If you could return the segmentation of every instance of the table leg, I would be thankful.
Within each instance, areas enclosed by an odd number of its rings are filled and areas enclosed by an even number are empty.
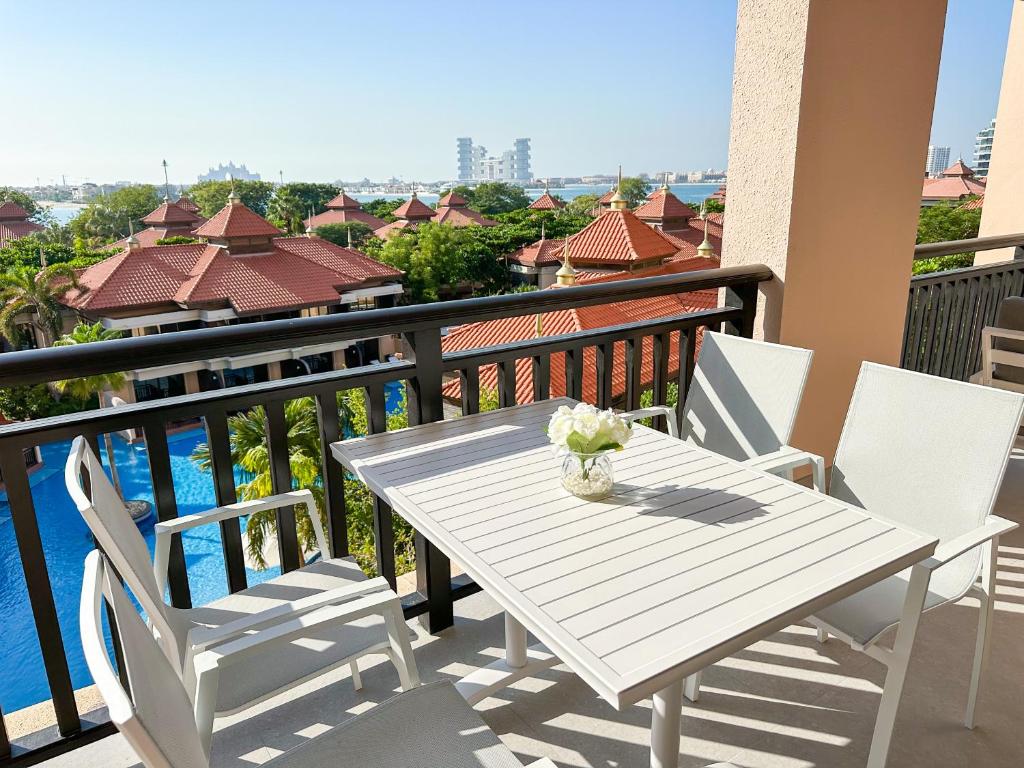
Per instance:
[[[650,764],[651,768],[678,768],[679,761],[680,729],[683,688],[683,680],[678,680],[654,694],[652,704],[651,747]]]
[[[527,631],[521,623],[506,611],[504,615],[506,651],[506,664],[512,668],[523,668],[527,662]]]

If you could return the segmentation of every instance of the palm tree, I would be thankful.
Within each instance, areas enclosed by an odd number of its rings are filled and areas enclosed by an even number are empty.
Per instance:
[[[112,398],[115,391],[120,389],[125,385],[126,377],[123,372],[97,374],[74,379],[63,380],[56,383],[56,388],[61,392],[83,400],[90,398],[94,394],[98,395],[100,407],[112,407]],[[70,332],[53,342],[53,346],[67,346],[105,341],[115,339],[121,336],[119,331],[104,328],[100,322],[92,325],[80,323]],[[118,496],[124,498],[116,463],[112,439],[109,432],[104,432],[103,437],[111,474],[111,479]]]
[[[232,462],[243,471],[244,480],[239,486],[239,497],[244,500],[259,499],[273,494],[272,474],[266,436],[266,411],[261,405],[228,418]],[[310,396],[286,402],[284,409],[291,474],[295,488],[307,488],[313,493],[321,519],[324,524],[324,494],[321,478],[319,429],[315,404]],[[263,550],[267,539],[276,532],[276,512],[272,509],[251,514],[246,521],[247,546],[250,559],[260,570],[267,565]],[[313,511],[300,504],[296,516],[297,533],[301,551],[308,552],[315,548],[316,541],[309,515]],[[204,471],[211,468],[209,446],[203,443],[198,445],[191,457]],[[339,403],[345,423],[350,423],[340,395]]]
[[[37,271],[34,267],[19,267],[11,269],[0,275],[0,333],[13,345],[18,345],[22,339],[22,331],[16,321],[18,316],[27,313],[34,315],[32,322],[42,333],[45,345],[49,345],[62,333],[62,306],[59,299],[70,289],[78,287],[77,275],[73,267],[66,264],[56,264]]]

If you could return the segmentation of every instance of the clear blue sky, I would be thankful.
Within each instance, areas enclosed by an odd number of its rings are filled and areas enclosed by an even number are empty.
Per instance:
[[[519,0],[515,3],[333,2],[278,3],[176,0],[169,3],[110,2],[31,2],[0,0],[5,65],[0,143],[0,184],[28,184],[67,177],[69,181],[161,180],[160,159],[169,160],[172,182],[191,182],[210,165],[232,160],[273,179],[332,180],[399,176],[407,180],[438,180],[455,174],[455,137],[469,135],[496,153],[522,135],[533,139],[533,165],[536,176],[612,172],[621,161],[627,174],[726,165],[736,0],[650,0],[639,6],[619,0]],[[1012,0],[951,0],[932,139],[970,157],[974,134],[994,116]]]

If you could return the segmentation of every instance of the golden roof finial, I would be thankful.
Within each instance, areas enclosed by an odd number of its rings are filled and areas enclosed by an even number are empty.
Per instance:
[[[622,168],[619,164],[618,175],[618,181],[615,192],[610,201],[610,208],[613,210],[624,210],[627,206],[627,201],[622,195],[621,191],[622,179]]]
[[[570,286],[575,284],[576,278],[576,273],[571,264],[569,249],[569,237],[567,236],[564,241],[563,258],[562,265],[556,273],[556,284],[563,286]]]
[[[714,249],[709,239],[709,221],[707,217],[707,205],[705,200],[701,205],[700,214],[700,218],[703,222],[704,236],[702,243],[698,246],[697,251],[698,256],[705,258],[711,258],[715,257]]]
[[[664,182],[661,188],[664,193],[668,193],[670,190],[668,179],[669,179],[669,172],[666,171],[664,175]]]

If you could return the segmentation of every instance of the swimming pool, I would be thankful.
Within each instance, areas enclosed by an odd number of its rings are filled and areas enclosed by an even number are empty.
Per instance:
[[[82,653],[78,622],[78,614],[84,559],[93,547],[89,530],[74,506],[64,486],[63,470],[71,442],[60,442],[40,446],[44,465],[31,476],[32,495],[73,686],[77,688],[92,684]],[[0,493],[0,604],[4,608],[0,657],[0,709],[7,713],[51,698],[41,656],[9,508],[5,496]],[[228,594],[219,526],[209,525],[187,532],[182,536],[193,605],[200,605]],[[205,431],[200,427],[167,436],[179,516],[191,514],[216,506],[212,474],[200,470],[189,457],[198,443],[205,441]],[[114,450],[125,498],[153,500],[147,453],[143,445],[131,445],[114,436]],[[387,409],[392,413],[402,407],[402,384],[393,381],[387,388]],[[259,572],[245,569],[250,586],[278,575],[276,567]],[[154,515],[140,526],[152,554],[155,538],[153,531]]]

